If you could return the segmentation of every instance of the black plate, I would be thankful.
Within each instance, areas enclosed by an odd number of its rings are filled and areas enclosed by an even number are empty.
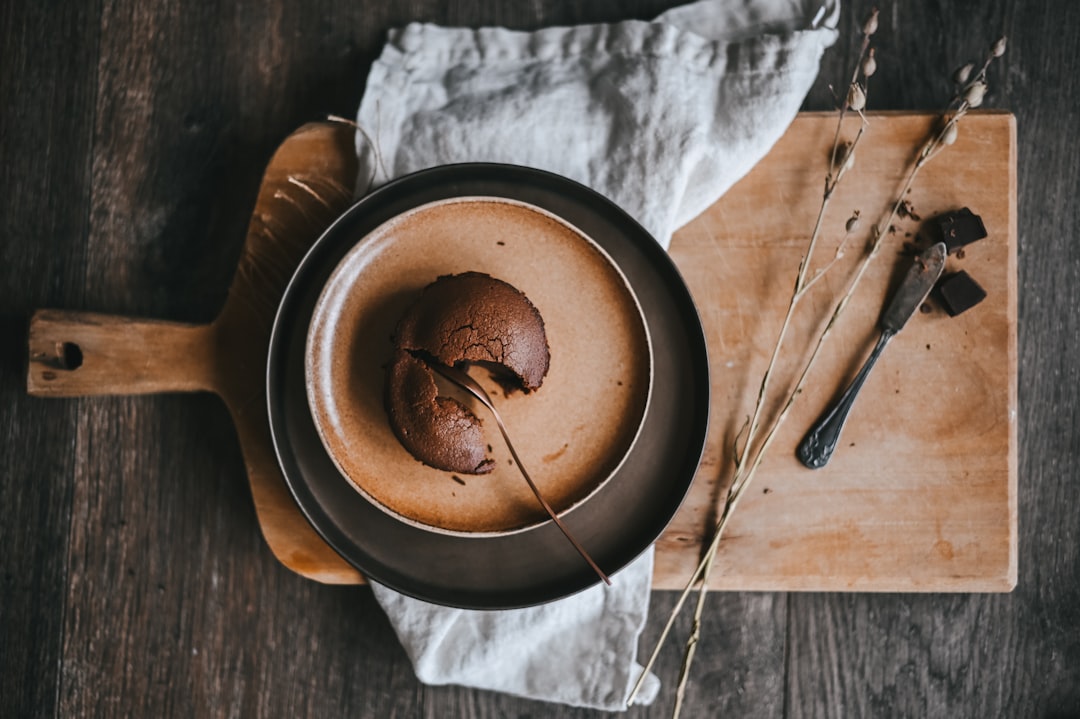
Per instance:
[[[654,351],[654,390],[641,435],[620,471],[597,494],[565,516],[566,524],[604,570],[612,574],[630,562],[658,538],[684,498],[699,463],[707,431],[710,386],[704,334],[694,303],[674,264],[650,234],[620,208],[591,189],[560,176],[527,168],[494,164],[463,164],[438,167],[409,175],[380,188],[354,205],[326,231],[303,259],[284,294],[271,337],[267,381],[271,434],[285,480],[300,508],[323,539],[367,577],[403,593],[437,604],[484,609],[531,606],[567,596],[599,581],[552,522],[517,534],[471,538],[441,534],[401,522],[369,503],[336,468],[317,435],[305,393],[304,361],[305,341],[314,305],[329,276],[350,247],[384,222],[419,205],[452,197],[481,196],[504,197],[536,205],[565,219],[601,245],[621,268],[638,298],[651,333]]]

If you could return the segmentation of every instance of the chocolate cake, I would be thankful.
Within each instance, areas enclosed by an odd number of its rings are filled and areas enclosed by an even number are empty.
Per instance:
[[[471,474],[489,473],[494,467],[494,461],[485,457],[485,447],[480,420],[466,407],[455,399],[437,396],[437,388],[431,369],[421,360],[401,349],[397,349],[389,366],[386,387],[386,404],[391,426],[402,445],[421,462],[437,468]]]
[[[428,360],[459,367],[473,362],[488,367],[508,392],[519,389],[526,393],[539,389],[549,368],[550,356],[542,317],[526,296],[510,284],[475,271],[442,277],[426,287],[399,321],[394,340],[395,355],[388,369],[385,399],[392,429],[405,448],[420,461],[438,469],[473,474],[490,472],[494,465],[485,455],[486,444],[480,430],[480,420],[457,400],[439,396]]]

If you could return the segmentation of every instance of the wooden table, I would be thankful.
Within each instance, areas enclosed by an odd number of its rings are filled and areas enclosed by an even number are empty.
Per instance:
[[[26,318],[35,307],[54,307],[202,322],[210,320],[226,294],[263,167],[280,140],[300,123],[328,113],[352,115],[385,30],[411,20],[522,28],[656,15],[666,3],[538,3],[316,3],[159,7],[125,1],[105,6],[52,3],[11,7],[0,21],[0,188],[0,504],[9,515],[0,526],[0,716],[594,716],[578,711],[453,687],[421,686],[368,589],[319,585],[292,574],[272,557],[259,534],[235,431],[223,404],[209,395],[42,401],[25,395]],[[1080,515],[1076,508],[1076,409],[1080,404],[1080,252],[1071,235],[1080,217],[1071,203],[1077,185],[1080,10],[1064,0],[1029,5],[998,0],[989,4],[943,3],[932,12],[914,1],[883,8],[872,102],[875,109],[935,109],[949,92],[948,70],[979,55],[1001,31],[1010,35],[1009,52],[993,72],[988,104],[1017,116],[1019,188],[1019,578],[1010,594],[853,594],[716,592],[710,598],[684,716],[1068,716],[1080,713]],[[852,30],[870,3],[845,4],[840,39],[804,109],[829,109],[825,78],[838,78],[856,44]],[[678,636],[661,657],[664,690],[656,706],[631,710],[630,716],[667,716],[680,657]],[[650,647],[676,596],[656,591],[642,646]]]

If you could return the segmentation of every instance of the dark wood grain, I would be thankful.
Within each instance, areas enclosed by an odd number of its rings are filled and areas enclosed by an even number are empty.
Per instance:
[[[1077,138],[1060,133],[1080,121],[1080,37],[1062,28],[1080,28],[1080,7],[1061,4],[956,2],[919,10],[903,6],[882,15],[880,66],[872,86],[871,101],[898,107],[933,107],[951,92],[947,74],[965,62],[978,60],[999,33],[1009,35],[1009,51],[991,71],[988,104],[1017,114],[1019,195],[1019,335],[1020,554],[1018,587],[1012,594],[943,596],[793,595],[789,626],[789,717],[872,716],[1079,716],[1080,706],[1080,515],[1076,510],[1077,440],[1080,328],[1074,308],[1080,307],[1080,250],[1073,231],[1080,219],[1069,188],[1080,187]]]
[[[604,715],[459,688],[421,686],[369,590],[309,583],[279,566],[259,536],[235,432],[223,405],[210,395],[39,401],[24,395],[25,316],[45,306],[202,322],[210,320],[226,294],[263,167],[281,138],[300,124],[328,112],[351,115],[387,28],[413,20],[465,25],[498,24],[518,28],[652,16],[675,1],[607,2],[472,0],[456,2],[170,3],[119,0],[99,3],[5,3],[0,9],[0,449],[0,547],[0,716],[130,716],[591,717]],[[869,95],[874,109],[934,109],[950,93],[950,69],[981,54],[1001,31],[1010,34],[1010,50],[993,72],[988,106],[1012,110],[1018,117],[1020,194],[1020,582],[1010,595],[847,595],[717,594],[710,597],[684,716],[1080,716],[1080,527],[1077,438],[1080,404],[1080,247],[1073,237],[1080,218],[1073,201],[1080,179],[1080,7],[1068,0],[904,2],[882,7],[877,72]],[[845,3],[841,40],[828,54],[805,109],[829,109],[830,90],[855,51],[854,28],[871,3]],[[658,705],[628,711],[630,717],[666,717],[690,617],[684,616],[657,667],[666,682]],[[649,647],[675,596],[657,591],[642,646]]]
[[[81,304],[91,182],[89,168],[96,88],[93,69],[98,50],[95,5],[52,8],[15,2],[0,9],[0,159],[0,375],[0,504],[6,517],[0,522],[0,547],[4,548],[0,581],[0,714],[13,717],[55,713],[67,582],[67,534],[77,453],[75,445],[77,404],[52,405],[28,398],[23,390],[21,342],[27,313],[38,303]]]

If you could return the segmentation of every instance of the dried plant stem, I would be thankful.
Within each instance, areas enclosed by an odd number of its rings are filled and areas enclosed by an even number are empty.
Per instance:
[[[652,668],[658,653],[686,599],[696,586],[700,588],[690,640],[687,645],[676,696],[676,711],[672,716],[678,716],[687,679],[687,670],[695,652],[700,633],[700,621],[710,573],[724,530],[745,489],[750,483],[796,397],[800,393],[826,339],[850,299],[872,260],[877,254],[889,226],[895,218],[906,195],[919,171],[941,148],[935,148],[931,151],[923,151],[914,163],[897,200],[883,223],[875,227],[871,249],[862,259],[845,293],[837,303],[828,322],[817,339],[811,355],[803,367],[795,387],[766,433],[758,451],[749,465],[745,463],[746,451],[737,460],[735,479],[728,493],[720,519],[714,529],[713,538],[692,576],[685,586],[673,612],[658,641],[657,649],[646,666],[646,672]],[[798,282],[777,345],[778,349],[786,333],[792,309],[800,296]],[[772,373],[777,353],[774,349],[773,358],[763,377],[763,387]],[[753,434],[754,422],[751,421],[747,442],[745,446],[749,446],[749,437]],[[763,400],[763,393],[759,393],[758,407]],[[822,204],[827,206],[827,197]]]
[[[836,187],[845,174],[856,147],[864,135],[868,123],[865,114],[859,110],[860,126],[853,140],[847,144],[844,159],[837,169],[835,160],[840,150],[840,128],[845,117],[842,110],[839,116],[831,155],[831,165],[829,174],[826,178],[822,199],[806,251],[800,261],[792,294],[775,344],[761,382],[741,455],[736,448],[735,457],[736,472],[729,495],[738,492],[745,483],[741,482],[745,461],[751,450],[759,428],[760,418],[779,356],[793,317],[801,299],[815,282],[830,268],[835,264],[835,258],[808,282],[807,275],[823,226],[824,218]],[[868,44],[864,38],[863,53]]]
[[[705,555],[684,587],[662,630],[651,655],[627,699],[629,705],[642,686],[644,679],[652,669],[667,638],[681,610],[698,580],[711,566],[716,553],[711,544]],[[688,675],[689,664],[685,655],[676,698],[676,712],[681,705],[686,681],[684,677]],[[730,514],[731,498],[730,492],[717,527],[721,530],[725,527]],[[713,543],[718,546],[721,531],[716,531],[714,535]],[[688,641],[687,652],[691,661],[694,653]],[[700,617],[695,623],[695,628],[700,629]],[[696,646],[697,640],[692,631],[691,638]]]
[[[834,257],[823,267],[815,273],[814,277],[807,281],[802,291],[805,293],[843,258],[846,245],[851,236],[851,232],[847,232],[836,248]]]
[[[691,591],[697,586],[699,593],[695,608],[691,633],[685,648],[672,717],[680,715],[689,673],[700,637],[701,620],[708,589],[708,580],[723,532],[734,509],[753,476],[777,426],[775,422],[754,455],[750,471],[746,472],[747,458],[751,456],[772,377],[796,309],[809,287],[835,264],[835,259],[808,282],[807,275],[823,226],[825,214],[837,186],[853,163],[855,149],[865,133],[867,121],[864,111],[867,90],[857,82],[870,45],[870,37],[876,29],[877,13],[875,8],[863,29],[860,52],[853,69],[846,100],[841,104],[822,199],[806,251],[800,261],[791,297],[775,344],[761,382],[753,412],[746,426],[746,437],[740,454],[736,437],[733,453],[735,472],[720,518],[713,530],[713,538],[699,565],[685,587],[664,628],[644,671],[629,695],[628,702],[634,698],[655,662],[675,620]],[[853,140],[842,148],[840,139],[846,113],[849,107],[860,116],[860,126]],[[874,70],[870,69],[865,72],[864,83]],[[851,99],[857,90],[857,102]]]
[[[740,491],[745,482],[740,482],[746,458],[753,449],[753,442],[756,437],[770,382],[793,316],[800,300],[809,288],[833,263],[829,264],[808,283],[806,277],[822,230],[825,215],[836,188],[852,164],[855,150],[865,133],[868,123],[862,107],[855,109],[860,119],[860,126],[852,141],[843,146],[840,141],[841,131],[849,104],[844,102],[838,114],[837,125],[830,154],[830,167],[825,182],[822,199],[806,251],[800,261],[793,291],[780,330],[761,383],[741,455],[736,454],[736,472],[729,495]],[[864,32],[860,52],[855,64],[849,88],[858,86],[859,71],[869,48],[870,34]],[[865,87],[861,91],[865,103]],[[876,9],[871,16],[876,19]],[[840,157],[842,146],[845,152]]]
[[[673,710],[673,716],[677,718],[680,714],[690,670],[696,651],[696,647],[700,640],[701,624],[707,591],[699,591],[695,607],[691,632],[684,651],[684,657],[680,672],[676,693],[676,698]],[[701,571],[701,587],[707,587],[716,555],[716,552],[711,552],[706,555],[703,569]],[[725,515],[729,513],[725,504]],[[721,535],[718,530],[715,536]]]
[[[326,119],[331,122],[346,124],[352,127],[358,131],[372,149],[375,158],[370,175],[367,179],[368,189],[381,169],[385,178],[389,178],[383,159],[381,152],[377,144],[370,134],[358,123],[352,120],[336,115],[331,114],[326,116]]]
[[[833,152],[830,156],[830,166],[829,173],[826,178],[825,196],[829,196],[839,181],[846,163],[841,163],[838,171],[838,160],[836,152],[840,145],[840,134],[845,116],[848,110],[848,103],[841,100],[836,129],[833,142]],[[871,34],[863,32],[859,55],[853,66],[849,87],[857,83],[861,66],[869,48]],[[862,116],[861,107],[858,111]],[[863,116],[864,123],[865,127],[865,116]]]
[[[792,295],[775,345],[761,383],[753,414],[747,423],[745,440],[742,453],[738,452],[737,439],[734,448],[734,462],[736,470],[732,485],[728,492],[722,516],[713,533],[714,539],[691,581],[684,590],[684,595],[677,606],[681,609],[682,602],[696,584],[699,588],[690,635],[685,646],[684,657],[677,686],[673,717],[679,717],[686,685],[700,635],[701,619],[703,613],[709,578],[721,535],[730,513],[747,482],[743,478],[750,479],[752,472],[744,476],[745,461],[758,428],[762,410],[777,360],[796,308],[811,283],[806,282],[807,269],[818,237],[821,231],[823,218],[836,183],[827,181],[825,192],[807,251],[801,259]],[[650,659],[649,667],[655,662],[655,654]],[[660,641],[666,637],[670,623]]]
[[[872,261],[877,255],[888,228],[896,217],[907,193],[921,168],[938,152],[934,150],[929,152],[923,150],[915,161],[896,200],[884,221],[875,227],[871,247],[859,264],[844,294],[837,303],[825,327],[817,338],[814,349],[803,367],[796,385],[762,439],[761,445],[749,464],[746,463],[747,449],[737,459],[737,467],[732,486],[727,495],[720,519],[714,529],[712,540],[684,590],[658,642],[657,649],[647,666],[647,671],[655,662],[656,656],[686,598],[696,586],[699,590],[690,642],[688,642],[676,696],[676,715],[681,703],[688,675],[686,671],[693,657],[700,632],[700,622],[708,584],[708,578],[725,528],[746,487],[750,484],[796,397],[801,391],[827,337],[840,316]],[[801,296],[798,280],[772,359],[763,377],[764,387],[773,371],[779,348],[786,334],[793,308]],[[749,447],[750,438],[754,433],[755,423],[752,419],[745,447]],[[764,393],[760,391],[755,416],[764,398]],[[828,206],[828,196],[823,199],[822,207]],[[820,226],[820,214],[815,230]]]
[[[874,227],[869,248],[859,263],[844,293],[837,303],[826,325],[819,334],[812,353],[804,364],[794,388],[765,434],[751,462],[747,463],[769,377],[773,371],[779,348],[786,334],[793,307],[819,276],[820,272],[808,283],[804,281],[810,255],[820,231],[821,221],[835,183],[830,184],[836,164],[831,165],[822,204],[810,242],[810,250],[801,262],[791,302],[769,365],[766,370],[753,419],[748,420],[745,430],[747,435],[742,453],[735,447],[735,475],[720,518],[715,527],[712,540],[677,602],[646,667],[646,673],[654,664],[658,653],[686,599],[696,584],[699,592],[690,639],[687,643],[677,691],[673,717],[679,717],[689,669],[700,638],[700,624],[709,577],[723,532],[746,487],[750,484],[796,398],[801,392],[824,343],[880,249],[921,169],[946,147],[955,141],[957,122],[981,102],[986,83],[985,74],[992,61],[1004,53],[1005,39],[1001,38],[993,46],[975,79],[963,83],[960,90],[942,113],[945,122],[930,138],[918,154],[887,216]],[[837,182],[847,163],[848,155],[836,173]],[[844,246],[842,242],[833,261],[826,266],[825,271],[834,264]],[[839,127],[834,140],[834,159],[839,145]],[[856,143],[865,128],[865,116],[864,123],[856,137]],[[639,689],[635,686],[631,698]]]

